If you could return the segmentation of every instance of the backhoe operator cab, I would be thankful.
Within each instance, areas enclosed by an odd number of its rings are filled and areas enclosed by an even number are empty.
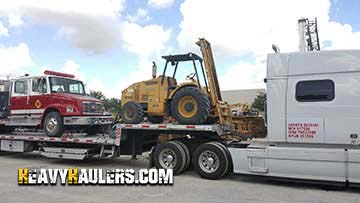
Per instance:
[[[105,112],[103,102],[97,99],[86,95],[83,83],[75,78],[73,75],[51,71],[45,71],[43,76],[26,76],[8,80],[0,81],[0,127],[2,130],[9,131],[19,127],[30,128],[43,128],[47,136],[57,137],[62,136],[65,130],[80,131],[91,134],[95,134],[102,131],[105,127],[113,124],[113,119],[111,115]]]
[[[161,75],[156,78],[156,66],[153,62],[153,79],[136,83],[130,86],[122,92],[122,110],[121,115],[123,123],[140,123],[146,116],[151,123],[161,123],[164,117],[170,116],[181,124],[200,124],[205,122],[209,116],[211,107],[209,98],[208,85],[201,57],[193,53],[187,53],[189,54],[169,55],[161,57],[166,60],[164,69]],[[186,76],[186,82],[179,84],[175,78],[179,67],[180,62],[192,62],[194,68],[194,72]],[[204,84],[201,84],[197,63],[201,68],[202,79]],[[169,77],[170,67],[170,66],[174,67]]]

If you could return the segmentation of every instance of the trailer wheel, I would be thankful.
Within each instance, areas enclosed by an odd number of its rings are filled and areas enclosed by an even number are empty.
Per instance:
[[[228,149],[225,145],[219,142],[214,142],[214,143],[223,148],[227,155],[229,162],[229,164],[227,172],[225,175],[229,174],[233,172],[233,164],[230,151]]]
[[[183,149],[185,153],[186,162],[183,171],[187,170],[190,164],[191,160],[191,156],[189,148],[182,142],[179,140],[174,140],[174,142],[178,143]]]
[[[225,150],[220,145],[222,144],[215,142],[208,142],[210,143],[205,143],[201,145],[195,150],[192,161],[194,167],[196,171],[202,178],[211,179],[215,180],[224,177],[228,171],[229,165],[229,158]]]
[[[179,174],[184,170],[186,163],[186,155],[184,150],[181,146],[181,145],[173,141],[172,141],[167,142],[162,144],[159,144],[155,149],[153,157],[154,159],[154,164],[157,168],[172,169],[173,169],[174,176],[175,175]]]
[[[131,124],[137,124],[143,121],[144,117],[144,111],[141,105],[141,104],[133,102],[127,102],[122,108],[121,114],[122,120],[124,123]]]
[[[62,136],[65,130],[64,128],[62,116],[57,112],[55,111],[50,111],[52,112],[47,113],[45,117],[44,122],[43,124],[46,135],[50,137],[58,137]]]

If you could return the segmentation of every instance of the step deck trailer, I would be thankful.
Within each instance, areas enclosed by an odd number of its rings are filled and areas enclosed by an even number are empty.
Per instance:
[[[48,137],[42,133],[17,133],[0,135],[1,151],[16,152],[30,152],[37,151],[42,155],[49,158],[70,159],[82,160],[88,158],[116,158],[122,155],[139,155],[145,152],[151,152],[150,164],[166,168],[173,168],[175,173],[179,174],[189,166],[187,154],[178,153],[169,143],[183,143],[189,151],[195,169],[203,178],[218,179],[230,172],[237,174],[244,174],[273,177],[301,179],[313,181],[329,181],[335,183],[360,183],[360,149],[355,147],[351,148],[341,145],[332,145],[287,144],[264,141],[252,142],[229,141],[221,139],[221,135],[226,135],[229,130],[219,125],[197,125],[145,124],[116,124],[113,129],[113,134],[90,136],[78,134],[65,134],[61,137]],[[187,136],[157,145],[157,137],[161,134],[182,134]],[[160,158],[154,156],[157,147],[164,145],[163,151],[174,151],[173,158],[169,153],[164,156],[160,153],[156,153]],[[178,162],[171,166],[171,161]],[[176,166],[181,165],[182,169]]]
[[[115,158],[121,155],[131,155],[134,157],[143,153],[152,151],[157,145],[159,135],[184,135],[179,140],[186,140],[188,147],[196,144],[193,140],[198,142],[215,141],[220,141],[222,135],[230,133],[230,126],[212,125],[184,125],[162,124],[115,124],[109,134],[93,135],[74,133],[66,133],[60,137],[48,137],[43,133],[21,132],[16,132],[9,134],[0,134],[0,151],[17,152],[30,152],[37,151],[42,155],[50,158],[71,159],[76,159],[80,160],[90,158]],[[195,139],[189,139],[188,137],[197,138]]]

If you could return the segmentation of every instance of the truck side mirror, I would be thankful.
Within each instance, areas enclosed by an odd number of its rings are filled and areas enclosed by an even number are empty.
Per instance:
[[[156,78],[157,72],[157,67],[155,62],[153,60],[152,64],[153,62],[152,71],[152,77],[155,78]]]

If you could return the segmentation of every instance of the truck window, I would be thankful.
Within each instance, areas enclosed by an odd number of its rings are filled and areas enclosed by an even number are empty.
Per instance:
[[[307,81],[299,81],[296,85],[296,100],[300,102],[313,102],[332,101],[335,97],[335,86],[333,81],[331,80],[309,80]]]
[[[45,78],[34,78],[32,81],[32,90],[33,92],[46,93],[47,91],[47,83]]]
[[[26,81],[16,81],[15,84],[15,88],[14,92],[18,94],[25,94],[27,93],[26,88],[27,88]]]
[[[81,94],[85,94],[84,89],[83,83],[80,81],[64,78],[50,77],[51,92],[56,93],[66,93]]]

